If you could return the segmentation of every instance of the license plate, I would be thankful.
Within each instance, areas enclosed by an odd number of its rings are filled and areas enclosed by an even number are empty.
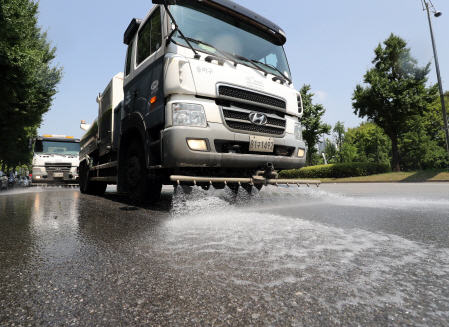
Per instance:
[[[268,137],[254,136],[250,136],[250,138],[249,151],[262,152],[273,152],[274,148],[274,142],[273,138]]]
[[[63,173],[61,172],[56,172],[56,174],[55,172],[53,176],[56,177],[63,177]]]

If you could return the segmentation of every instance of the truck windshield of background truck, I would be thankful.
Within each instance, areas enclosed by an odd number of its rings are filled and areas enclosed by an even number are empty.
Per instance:
[[[80,143],[68,142],[45,141],[38,140],[35,144],[34,152],[39,154],[43,153],[48,154],[73,155],[78,155],[80,150]]]
[[[185,36],[208,43],[217,49],[253,60],[259,61],[267,65],[272,65],[285,74],[286,77],[291,78],[290,71],[283,47],[276,44],[276,39],[271,35],[231,16],[218,11],[199,1],[185,0],[179,0],[176,5],[170,7],[170,10],[180,29]],[[220,52],[213,48],[200,43],[191,42],[192,46],[201,51],[211,52],[220,57]],[[173,38],[177,43],[187,46],[186,41],[176,32]],[[263,68],[275,75],[279,75],[279,71],[264,65]],[[246,64],[245,60],[240,60],[236,57],[239,62]]]

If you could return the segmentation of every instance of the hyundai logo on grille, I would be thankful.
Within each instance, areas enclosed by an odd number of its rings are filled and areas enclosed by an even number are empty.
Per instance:
[[[267,118],[265,115],[258,113],[254,113],[254,112],[249,114],[249,118],[252,123],[258,125],[265,125],[267,122]]]

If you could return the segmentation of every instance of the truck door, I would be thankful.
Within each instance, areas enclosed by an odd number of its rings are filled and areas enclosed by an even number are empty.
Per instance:
[[[125,100],[125,108],[127,105],[128,99],[130,99],[129,108],[130,112],[138,111],[144,116],[147,129],[164,124],[165,119],[164,108],[165,104],[164,99],[163,81],[164,49],[162,34],[162,19],[160,6],[154,8],[154,10],[142,25],[137,34],[135,49],[135,66],[131,81],[124,86]]]

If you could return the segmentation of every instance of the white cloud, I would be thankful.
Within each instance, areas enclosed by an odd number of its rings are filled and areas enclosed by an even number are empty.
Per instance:
[[[315,91],[314,94],[315,94],[314,97],[315,102],[320,103],[325,102],[323,101],[327,98],[328,94],[323,91]]]

